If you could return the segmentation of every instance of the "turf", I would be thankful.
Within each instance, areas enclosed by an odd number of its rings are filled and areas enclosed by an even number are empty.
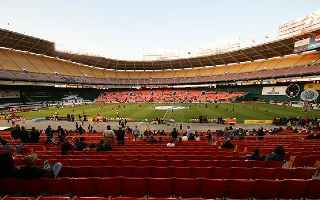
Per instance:
[[[98,113],[109,118],[115,118],[119,113],[119,116],[139,121],[145,121],[145,119],[152,120],[158,117],[162,118],[166,114],[165,119],[173,119],[177,122],[189,122],[193,119],[197,119],[201,115],[206,116],[210,119],[221,117],[225,118],[236,117],[238,122],[242,123],[245,119],[272,119],[275,117],[310,117],[308,118],[320,117],[320,111],[312,111],[306,112],[299,108],[294,108],[283,106],[260,103],[234,103],[230,104],[208,104],[207,107],[203,104],[174,104],[174,106],[182,106],[189,107],[189,109],[170,111],[163,111],[155,110],[155,106],[164,105],[166,104],[109,104],[103,105],[95,104],[75,106],[76,107],[68,106],[61,108],[52,107],[36,111],[32,111],[19,113],[19,115],[29,119],[51,116],[56,113],[60,116],[65,116],[69,113],[77,116],[84,113],[90,117],[96,116]]]

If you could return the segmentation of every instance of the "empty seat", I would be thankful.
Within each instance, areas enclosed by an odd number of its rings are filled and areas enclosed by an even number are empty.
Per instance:
[[[134,167],[132,171],[132,176],[135,177],[151,177],[151,167]]]
[[[96,187],[97,194],[104,196],[118,196],[120,193],[120,179],[117,177],[114,177],[110,178],[98,178],[98,179],[97,183],[95,187]]]
[[[69,191],[70,193],[82,196],[86,196],[95,195],[97,194],[96,187],[96,186],[101,179],[97,178],[75,178],[71,179],[69,187],[70,189]]]
[[[149,178],[148,187],[149,195],[152,197],[170,197],[172,194],[172,190],[173,186],[172,179],[170,178],[151,178],[150,180]]]
[[[166,178],[171,177],[170,168],[166,167],[152,167],[151,170],[151,177],[158,178]]]
[[[200,178],[206,178],[211,176],[212,167],[211,169],[211,167],[194,167],[192,168],[191,169],[191,177],[195,178],[199,177]]]
[[[210,178],[217,179],[227,179],[232,178],[231,175],[231,168],[219,167],[215,167],[217,168],[212,168],[211,175],[210,173]]]
[[[232,167],[231,170],[231,175],[232,179],[248,179],[252,178],[253,174],[252,176],[252,168],[236,167]]]
[[[42,196],[37,199],[39,200],[70,200],[71,198],[67,196]]]
[[[226,184],[227,184],[226,190],[226,195],[228,198],[235,199],[247,199],[251,197],[252,195],[253,188],[254,182],[251,180],[228,180]]]
[[[276,180],[255,180],[255,183],[253,187],[253,197],[255,197],[257,199],[270,199],[277,198],[279,194],[280,184],[280,182]]]
[[[320,199],[320,180],[308,180],[306,189],[305,193],[305,197],[309,199]]]
[[[121,194],[125,196],[142,197],[147,194],[147,179],[143,178],[131,178],[124,177],[122,180]]]
[[[290,180],[285,180],[281,181],[279,195],[280,198],[289,199],[299,199],[304,197],[305,195],[306,190],[307,186],[306,181],[302,180],[294,179]]]
[[[174,192],[177,197],[184,197],[182,198],[189,197],[199,197],[201,196],[200,189],[200,179],[181,178],[176,178],[174,181]]]
[[[226,192],[225,181],[221,179],[202,179],[202,184],[200,194],[201,192],[201,197],[208,199],[216,198],[220,198],[225,196]]]
[[[188,167],[173,167],[171,168],[172,174],[172,176],[178,178],[189,178],[191,176],[190,172],[190,168]]]

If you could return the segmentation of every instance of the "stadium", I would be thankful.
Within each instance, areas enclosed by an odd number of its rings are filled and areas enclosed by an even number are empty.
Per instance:
[[[181,57],[160,55],[147,59],[119,59],[84,53],[76,53],[56,48],[56,42],[5,28],[0,28],[0,200],[67,200],[71,199],[92,200],[105,199],[126,200],[149,199],[153,200],[192,199],[320,199],[320,96],[320,12],[315,12],[300,19],[291,21],[280,26],[276,37],[244,46],[238,44],[234,47],[214,49],[197,54],[189,53]]]

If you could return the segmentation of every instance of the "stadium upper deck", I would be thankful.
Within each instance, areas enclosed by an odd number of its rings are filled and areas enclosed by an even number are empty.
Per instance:
[[[224,65],[232,63],[238,63],[263,59],[267,59],[275,57],[288,55],[294,53],[294,44],[298,41],[309,37],[312,35],[320,35],[320,29],[309,31],[305,33],[290,37],[279,39],[268,43],[258,44],[255,46],[228,52],[218,54],[180,59],[165,60],[145,61],[134,61],[118,60],[109,58],[76,54],[56,51],[54,47],[54,43],[48,41],[18,33],[16,33],[2,29],[0,29],[0,47],[4,47],[47,55],[83,64],[107,69],[124,70],[153,70],[176,69],[190,68],[210,66]]]
[[[0,40],[0,46],[8,48],[0,48],[0,80],[19,81],[37,81],[55,83],[96,84],[120,84],[124,85],[137,84],[145,85],[152,84],[171,84],[204,83],[220,82],[244,80],[260,80],[270,78],[295,77],[297,76],[316,75],[320,75],[320,55],[318,51],[313,51],[297,54],[293,54],[295,41],[310,37],[310,35],[320,34],[320,29],[294,37],[288,38],[249,48],[226,53],[219,55],[213,55],[202,57],[165,61],[119,61],[103,58],[95,59],[95,57],[87,56],[74,55],[58,52],[54,50],[54,44],[47,41],[20,34],[15,34],[8,31],[8,39],[4,39]],[[0,36],[7,32],[2,30]],[[28,46],[30,47],[28,51],[25,51]],[[171,69],[166,69],[169,65]],[[104,63],[110,63],[105,66]]]

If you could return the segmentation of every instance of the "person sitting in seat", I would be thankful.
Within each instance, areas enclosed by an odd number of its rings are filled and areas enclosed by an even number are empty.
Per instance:
[[[20,139],[22,143],[26,143],[30,142],[29,134],[27,130],[26,130],[24,126],[21,127],[20,135]]]
[[[307,136],[306,139],[320,139],[320,134],[315,132],[313,132]]]
[[[234,149],[234,147],[235,147],[233,143],[232,143],[230,138],[227,138],[223,144],[222,143],[221,148],[228,149]]]
[[[112,146],[105,140],[101,140],[96,146],[96,151],[110,151],[112,150]]]
[[[277,146],[270,154],[266,156],[266,160],[269,161],[284,161],[285,157],[285,151],[283,147],[284,146]]]
[[[15,163],[13,157],[12,153],[10,152],[5,152],[0,154],[0,178],[10,177],[14,176],[14,175],[16,171]]]
[[[264,160],[265,159],[264,156],[263,157],[260,153],[260,150],[259,149],[255,149],[253,153],[248,157],[248,160]]]
[[[37,154],[33,154],[35,153],[29,155],[24,158],[25,164],[26,165],[17,170],[16,174],[16,178],[29,179],[37,178],[42,177],[57,177],[62,168],[62,164],[59,162],[58,162],[51,166],[46,160],[43,168],[37,167],[35,164],[35,163],[37,159]]]
[[[61,154],[63,155],[67,155],[69,151],[73,149],[73,147],[71,143],[67,140],[65,140],[61,145]]]
[[[17,124],[11,131],[11,135],[12,139],[16,140],[19,139],[21,130],[20,127],[21,126]]]
[[[82,136],[79,140],[78,138],[74,144],[76,152],[77,151],[82,151],[87,148],[88,145],[84,142],[85,138],[83,137]]]
[[[40,132],[36,129],[34,128],[36,127],[32,127],[32,129],[30,133],[30,142],[33,143],[38,143],[39,142]]]

